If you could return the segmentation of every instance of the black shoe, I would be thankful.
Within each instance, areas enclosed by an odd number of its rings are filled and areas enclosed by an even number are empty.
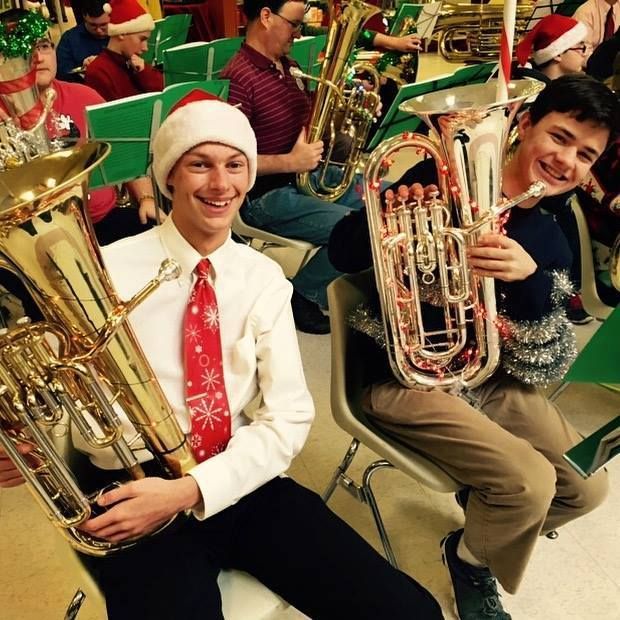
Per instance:
[[[326,334],[330,332],[329,318],[324,315],[317,304],[308,300],[294,290],[291,301],[292,309],[296,328],[300,331],[312,334]]]
[[[461,508],[465,513],[466,509],[468,500],[470,492],[470,487],[463,487],[455,493],[455,498],[456,502]]]
[[[592,321],[593,317],[587,313],[583,307],[582,301],[580,295],[576,294],[569,298],[566,310],[566,315],[571,323],[579,325],[586,324]]]
[[[448,567],[453,586],[458,618],[462,620],[511,620],[511,616],[503,610],[495,579],[488,568],[479,568],[462,561],[457,555],[457,547],[464,530],[460,529],[447,535],[441,542],[443,563]]]

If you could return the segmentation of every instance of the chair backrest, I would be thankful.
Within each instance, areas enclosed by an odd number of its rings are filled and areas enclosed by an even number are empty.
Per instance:
[[[578,230],[580,251],[581,291],[580,291],[584,308],[588,314],[597,318],[602,319],[607,318],[613,309],[602,302],[598,294],[596,287],[596,273],[595,273],[591,238],[589,232],[587,221],[576,195],[573,195],[570,200],[570,205],[576,220]]]
[[[440,492],[452,492],[459,489],[461,485],[428,459],[384,434],[372,424],[361,406],[362,388],[362,366],[364,362],[360,347],[361,337],[347,323],[347,318],[353,309],[370,299],[375,289],[375,279],[371,269],[358,274],[341,276],[330,284],[327,289],[330,312],[332,356],[331,379],[331,400],[332,414],[338,426],[405,473],[429,487]]]

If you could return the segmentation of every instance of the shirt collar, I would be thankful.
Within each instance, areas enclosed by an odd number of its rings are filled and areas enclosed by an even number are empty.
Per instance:
[[[204,258],[209,258],[214,275],[221,274],[227,265],[234,263],[231,253],[234,249],[234,243],[229,232],[227,240],[213,252],[204,257],[183,237],[174,224],[172,217],[168,217],[159,228],[159,235],[167,256],[177,261],[182,269],[181,278],[190,280],[194,277],[193,272],[198,262]]]
[[[241,47],[241,51],[247,58],[247,59],[259,69],[264,70],[277,69],[275,63],[270,59],[262,54],[254,48],[244,42]],[[286,56],[282,56],[280,60],[285,70],[290,66],[295,66],[298,64]]]

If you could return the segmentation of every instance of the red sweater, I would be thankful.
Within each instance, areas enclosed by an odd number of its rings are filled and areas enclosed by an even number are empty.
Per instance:
[[[91,88],[80,84],[53,80],[52,87],[56,92],[56,98],[53,104],[53,118],[49,118],[46,124],[49,136],[53,138],[66,139],[69,145],[75,141],[80,144],[88,140],[85,110],[86,106],[103,103],[101,96]],[[96,223],[105,217],[116,205],[116,193],[114,188],[107,187],[97,190],[90,190],[89,195],[88,208],[92,221]]]
[[[85,83],[96,90],[105,100],[111,101],[147,92],[154,92],[163,90],[163,75],[146,62],[143,71],[135,72],[127,67],[127,61],[125,57],[106,48],[88,65],[85,76]]]

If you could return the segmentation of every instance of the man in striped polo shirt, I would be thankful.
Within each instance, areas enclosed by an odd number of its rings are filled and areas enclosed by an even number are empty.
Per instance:
[[[245,0],[243,9],[248,19],[246,39],[240,50],[230,61],[221,75],[230,80],[229,102],[240,107],[247,116],[256,134],[258,146],[258,176],[256,185],[250,194],[251,204],[242,209],[243,219],[250,225],[288,237],[306,240],[321,247],[309,262],[292,280],[294,290],[292,305],[297,328],[308,333],[328,333],[329,321],[321,311],[327,307],[326,285],[340,274],[329,262],[326,246],[333,226],[352,209],[359,209],[363,205],[359,190],[353,185],[336,204],[299,193],[296,187],[296,173],[314,170],[318,165],[323,149],[323,141],[307,143],[304,126],[310,113],[311,100],[303,82],[291,76],[290,69],[297,64],[287,56],[295,39],[299,38],[305,10],[305,2],[301,0]]]

